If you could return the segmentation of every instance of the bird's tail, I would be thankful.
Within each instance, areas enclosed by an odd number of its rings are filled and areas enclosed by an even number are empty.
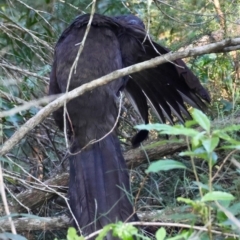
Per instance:
[[[107,224],[119,221],[124,221],[128,220],[133,221],[137,220],[136,216],[133,212],[133,208],[131,201],[129,177],[126,164],[121,152],[119,140],[112,132],[102,140],[91,145],[74,155],[70,155],[70,170],[69,195],[70,207],[84,234],[88,234],[93,232],[102,228]],[[71,151],[79,149],[76,139]]]

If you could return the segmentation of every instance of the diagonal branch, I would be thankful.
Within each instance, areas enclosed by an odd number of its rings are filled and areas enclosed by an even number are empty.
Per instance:
[[[172,53],[172,52],[141,63],[136,64],[113,72],[109,74],[90,82],[83,85],[67,93],[50,103],[45,107],[40,110],[36,115],[29,120],[4,144],[0,150],[0,156],[5,154],[9,151],[30,131],[37,125],[43,121],[46,117],[59,108],[64,105],[64,101],[69,101],[81,95],[86,92],[91,90],[99,86],[104,85],[118,78],[146,69],[151,68],[169,61],[173,61],[177,59],[184,58],[192,56],[196,56],[216,52],[214,53],[227,52],[229,47],[237,46],[238,49],[240,49],[240,38],[235,38],[233,39],[228,39],[215,43],[210,44],[203,46],[194,48],[179,52]]]

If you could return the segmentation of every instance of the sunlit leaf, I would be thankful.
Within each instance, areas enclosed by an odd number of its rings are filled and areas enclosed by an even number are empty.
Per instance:
[[[206,115],[201,111],[197,109],[193,109],[191,112],[193,118],[202,128],[208,132],[210,132],[210,121]]]
[[[199,146],[200,142],[201,139],[205,136],[206,132],[199,132],[199,133],[192,137],[191,141],[193,149],[194,148],[195,148]]]
[[[138,231],[138,229],[134,226],[133,225],[121,222],[116,223],[113,229],[113,235],[120,238],[121,239],[129,240],[133,240],[134,239],[134,235],[136,235]]]
[[[219,138],[215,137],[211,138],[203,140],[202,139],[202,143],[207,152],[209,153],[213,152],[214,149],[218,146],[219,142]]]
[[[96,238],[96,240],[100,240],[104,239],[104,238],[107,234],[112,228],[114,225],[115,224],[109,224],[105,226],[104,227]]]
[[[75,228],[71,227],[69,227],[67,234],[67,239],[70,240],[74,240],[77,234],[77,232]]]
[[[164,240],[166,236],[166,230],[162,227],[159,229],[158,230],[156,233],[156,239],[159,240]]]
[[[197,185],[199,187],[208,191],[209,191],[209,186],[207,184],[203,184],[202,182],[193,181],[193,184]]]
[[[150,165],[146,171],[147,173],[152,172],[166,171],[174,169],[186,169],[186,166],[182,163],[174,160],[170,160],[171,159],[167,160],[159,160],[150,164]]]
[[[192,137],[198,134],[198,131],[190,128],[187,128],[182,125],[178,125],[172,126],[165,124],[149,124],[145,125],[144,124],[140,125],[137,125],[136,128],[140,130],[145,129],[150,131],[151,130],[156,130],[160,132],[160,134],[175,135],[181,135],[188,136]]]
[[[75,228],[71,227],[68,229],[67,236],[67,240],[84,240],[84,237],[83,236],[79,236]]]
[[[220,191],[212,191],[214,192],[209,192],[204,195],[201,200],[202,201],[204,202],[209,201],[213,201],[228,200],[234,200],[235,198],[232,194]]]

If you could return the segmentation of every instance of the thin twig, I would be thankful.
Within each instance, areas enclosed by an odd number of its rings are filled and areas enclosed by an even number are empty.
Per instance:
[[[84,47],[87,37],[88,34],[90,30],[95,10],[95,8],[96,0],[93,0],[92,3],[91,15],[90,16],[85,33],[77,53],[77,55],[70,69],[66,89],[66,93],[70,92],[69,91],[69,88],[73,72],[75,69],[75,73],[76,75],[76,70],[79,59]],[[66,147],[69,148],[67,133],[67,124],[66,115],[68,115],[67,110],[67,106],[66,108],[67,101],[64,101],[63,107],[64,111],[63,113],[64,125],[64,133],[65,137]]]
[[[238,151],[240,149],[236,149],[232,151],[224,158],[224,159],[221,165],[220,164],[220,168],[219,166],[218,169],[214,176],[213,176],[211,181],[213,182],[214,178],[215,179],[222,168],[231,155]]]
[[[11,217],[10,214],[10,212],[8,204],[6,195],[4,186],[3,175],[1,163],[0,161],[0,192],[4,206],[6,215],[8,216],[8,220],[10,224],[12,233],[15,234],[17,234],[16,230]]]

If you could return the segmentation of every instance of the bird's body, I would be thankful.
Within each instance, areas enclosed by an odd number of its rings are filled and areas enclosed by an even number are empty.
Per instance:
[[[97,88],[78,97],[68,103],[67,108],[68,129],[70,133],[72,141],[70,152],[70,171],[69,194],[70,206],[78,222],[84,233],[88,234],[103,227],[109,223],[119,221],[138,220],[131,203],[129,177],[115,129],[118,113],[118,101],[119,91],[125,88],[126,94],[131,100],[140,114],[144,122],[148,123],[148,100],[162,122],[166,118],[171,122],[173,113],[182,121],[182,113],[189,116],[183,100],[200,108],[205,105],[200,98],[209,101],[209,96],[197,79],[180,59],[179,64],[183,66],[185,70],[178,70],[175,65],[168,63],[153,69],[145,70],[127,77],[116,79],[112,82]],[[151,43],[148,39],[144,43],[145,35],[144,26],[139,18],[132,16],[125,16],[113,18],[95,14],[84,47],[70,81],[69,90],[73,89],[118,69],[159,56],[152,44],[163,54],[168,51],[155,43]],[[66,93],[70,70],[76,57],[81,42],[85,33],[87,24],[89,20],[89,15],[84,15],[77,18],[62,34],[56,46],[53,66],[51,76],[49,94]],[[59,127],[63,130],[63,109],[61,108],[54,113],[54,117]],[[134,142],[136,146],[148,135],[144,132],[135,137]],[[185,76],[191,76],[189,85]],[[108,239],[113,239],[109,234]],[[191,89],[191,77],[193,86]]]
[[[67,105],[67,111],[69,119],[69,128],[73,136],[73,142],[70,150],[73,155],[69,157],[70,161],[70,173],[69,192],[70,206],[80,226],[85,234],[88,234],[102,228],[107,224],[111,222],[124,221],[133,214],[132,219],[136,219],[129,197],[126,193],[130,192],[128,172],[124,159],[122,155],[119,141],[114,128],[117,120],[118,110],[118,99],[119,91],[124,84],[124,79],[120,78],[108,84],[95,89],[71,101]],[[70,79],[69,91],[85,83],[105,75],[123,67],[119,43],[115,34],[106,27],[92,27],[89,33],[75,71]],[[76,57],[79,48],[79,44],[82,40],[86,30],[86,24],[81,28],[72,28],[62,40],[58,44],[56,48],[54,67],[51,75],[50,94],[56,93],[56,89],[62,92],[66,92],[67,84],[71,67]],[[63,128],[63,113],[61,109],[53,114],[60,128]],[[92,145],[92,141],[98,141]]]

